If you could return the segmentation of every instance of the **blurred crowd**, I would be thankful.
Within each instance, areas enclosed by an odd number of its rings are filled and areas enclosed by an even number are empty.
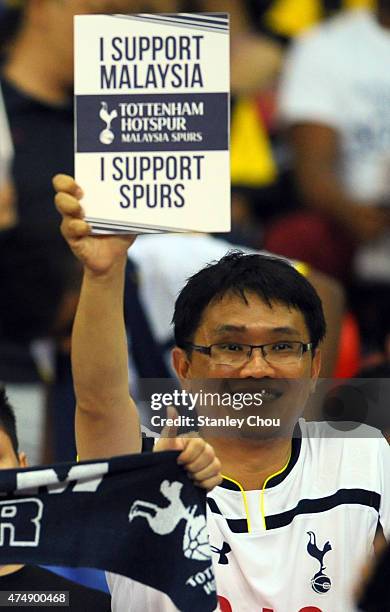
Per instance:
[[[377,5],[368,0],[165,0],[157,4],[159,11],[228,11],[231,16],[232,123],[231,123],[232,233],[191,243],[194,262],[215,258],[215,244],[221,251],[229,246],[217,240],[252,249],[265,249],[305,263],[345,290],[346,304],[340,328],[330,324],[335,362],[323,375],[386,375],[390,352],[390,74],[387,68],[390,46],[390,1],[382,0]],[[54,207],[51,177],[58,172],[73,174],[73,16],[75,13],[156,12],[156,2],[130,0],[0,0],[0,58],[1,58],[2,117],[0,127],[0,380],[6,382],[15,405],[23,407],[20,418],[30,423],[29,452],[35,460],[73,458],[73,392],[69,365],[70,333],[82,274],[57,229],[60,221]],[[153,370],[162,376],[170,375],[165,355],[171,341],[167,322],[157,321],[147,291],[148,282],[155,286],[158,268],[162,283],[161,296],[170,289],[163,277],[173,274],[180,287],[184,275],[167,262],[154,269],[154,277],[148,280],[148,264],[154,245],[170,238],[152,238],[151,249],[141,245],[133,251],[137,261],[129,262],[129,293],[139,302],[138,317],[129,316],[129,334],[133,336],[133,364],[136,375],[145,376],[154,353]],[[188,248],[172,239],[168,250]],[[142,336],[151,339],[144,355]]]
[[[73,175],[73,56],[72,21],[75,13],[158,12],[196,11],[229,12],[231,16],[231,53],[232,121],[231,126],[232,234],[192,239],[186,245],[169,237],[150,237],[134,249],[134,260],[129,262],[127,296],[137,307],[127,319],[134,376],[170,376],[165,354],[171,343],[167,321],[159,321],[147,296],[148,284],[156,289],[161,282],[161,296],[152,302],[165,305],[167,287],[180,283],[172,263],[184,249],[193,249],[190,260],[203,264],[233,244],[248,249],[265,249],[304,263],[342,288],[346,298],[339,332],[332,339],[335,351],[329,376],[388,376],[390,367],[390,0],[207,0],[0,0],[0,381],[5,383],[20,424],[20,437],[32,463],[74,459],[73,422],[74,401],[69,357],[71,328],[79,292],[81,271],[59,233],[59,217],[53,205],[52,176],[59,172]],[[171,258],[161,259],[169,251],[162,247],[159,262],[155,244],[167,239]],[[170,312],[175,291],[162,310]],[[150,258],[153,252],[157,259],[151,276]]]

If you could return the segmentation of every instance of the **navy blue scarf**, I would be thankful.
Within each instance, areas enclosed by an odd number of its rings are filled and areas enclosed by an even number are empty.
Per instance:
[[[43,564],[98,568],[121,574],[166,593],[180,610],[206,612],[215,610],[217,603],[205,518],[205,493],[193,485],[183,468],[176,464],[177,452],[164,452],[120,457],[104,460],[62,464],[39,468],[0,471],[0,564]]]

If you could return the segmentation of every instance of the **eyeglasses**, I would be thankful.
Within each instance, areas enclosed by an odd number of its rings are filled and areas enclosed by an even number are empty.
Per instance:
[[[254,349],[260,349],[264,360],[269,364],[278,366],[298,364],[304,353],[312,349],[312,343],[305,343],[298,341],[279,341],[281,342],[270,343],[259,345],[254,345],[229,342],[213,344],[209,346],[196,345],[188,342],[183,343],[184,346],[209,356],[216,365],[222,365],[240,367],[246,364],[250,359]]]

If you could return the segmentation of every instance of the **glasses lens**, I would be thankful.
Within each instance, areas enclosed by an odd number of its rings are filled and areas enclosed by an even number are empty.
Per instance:
[[[216,344],[211,347],[211,357],[217,364],[226,365],[233,365],[238,366],[245,363],[247,361],[251,346],[234,343],[227,343],[225,344]]]
[[[301,358],[302,354],[302,344],[299,342],[280,342],[267,345],[263,346],[264,354],[266,359],[269,363],[282,364],[291,364],[297,362]]]
[[[289,365],[298,362],[302,356],[302,344],[299,342],[280,342],[263,345],[263,354],[264,358],[268,363],[278,365]],[[221,344],[212,345],[211,350],[211,358],[216,364],[225,365],[232,365],[237,367],[243,365],[248,361],[251,350],[251,345],[235,343],[225,343]],[[262,350],[259,348],[254,348],[254,350]]]

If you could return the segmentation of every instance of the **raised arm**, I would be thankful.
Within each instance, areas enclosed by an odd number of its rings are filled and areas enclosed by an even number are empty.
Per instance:
[[[56,205],[63,219],[61,230],[71,249],[84,266],[84,277],[72,335],[72,369],[77,402],[76,413],[76,440],[79,457],[83,460],[139,452],[141,448],[140,424],[136,407],[129,394],[127,344],[123,312],[124,276],[128,249],[135,240],[135,236],[94,236],[90,234],[90,226],[84,221],[84,213],[79,202],[82,197],[82,191],[71,177],[58,174],[53,181],[56,192]],[[169,432],[173,437],[160,440],[158,450],[181,450],[178,462],[183,465],[197,485],[209,490],[220,482],[220,463],[216,457],[213,448],[201,438],[176,438],[174,432]]]
[[[364,205],[356,200],[349,194],[341,183],[338,173],[340,162],[340,137],[337,131],[329,126],[307,122],[303,122],[292,126],[289,133],[294,155],[297,183],[304,201],[308,207],[328,214],[344,226],[359,243],[374,239],[382,233],[390,221],[390,215],[387,211],[378,207],[372,202]]]
[[[137,410],[129,395],[128,378],[127,344],[123,313],[124,273],[128,249],[135,240],[135,236],[91,236],[89,226],[83,219],[83,212],[79,202],[82,192],[70,177],[59,175],[52,181],[56,190],[56,205],[63,218],[61,230],[73,252],[84,265],[84,277],[72,335],[72,364],[74,384],[77,402],[76,415],[76,437],[78,454],[81,460],[138,452],[141,448],[140,428]]]

